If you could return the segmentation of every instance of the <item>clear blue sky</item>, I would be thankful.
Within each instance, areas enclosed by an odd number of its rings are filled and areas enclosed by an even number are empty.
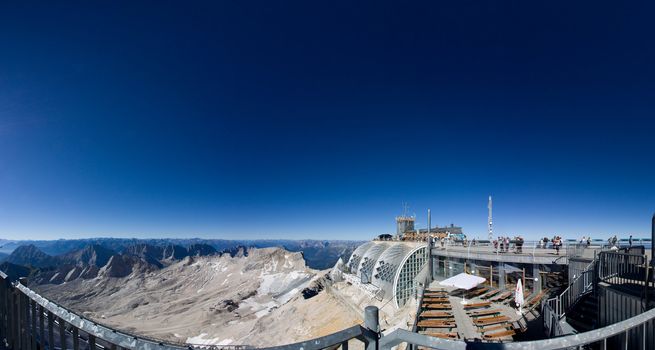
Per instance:
[[[591,233],[595,237],[618,233],[646,236],[655,204],[655,32],[652,4],[554,1],[543,2],[469,1],[386,2],[246,1],[170,2],[47,2],[36,6],[19,1],[0,4],[0,238],[67,238],[96,236],[163,237],[365,239],[394,229],[394,219],[405,200],[424,226],[426,208],[432,208],[434,224],[459,224],[471,235],[485,236],[487,195],[493,194],[496,232],[532,236],[560,234],[573,238]]]

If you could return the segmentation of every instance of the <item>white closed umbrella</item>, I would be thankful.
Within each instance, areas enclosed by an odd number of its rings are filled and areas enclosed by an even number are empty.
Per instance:
[[[523,289],[521,279],[519,279],[516,286],[515,292],[515,296],[514,300],[519,309],[518,313],[521,314],[521,308],[524,303],[525,302],[524,297]]]
[[[469,290],[484,282],[486,279],[482,277],[472,275],[465,273],[461,273],[457,275],[449,278],[438,283],[443,286],[456,287],[454,288]],[[466,303],[466,299],[464,297],[462,303],[464,304]]]

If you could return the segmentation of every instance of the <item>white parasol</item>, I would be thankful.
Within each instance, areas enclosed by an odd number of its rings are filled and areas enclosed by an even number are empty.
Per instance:
[[[521,314],[521,308],[525,302],[524,297],[522,284],[521,279],[519,279],[516,285],[515,293],[515,297],[514,300],[519,309],[517,314]]]
[[[453,287],[461,289],[469,290],[484,282],[486,279],[482,277],[472,275],[465,273],[461,273],[457,275],[449,278],[438,283],[443,286]],[[466,305],[466,300],[464,297],[462,303]]]

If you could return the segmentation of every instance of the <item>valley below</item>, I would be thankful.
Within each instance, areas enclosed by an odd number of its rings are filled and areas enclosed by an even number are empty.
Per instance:
[[[110,277],[102,266],[95,278],[78,278],[58,284],[46,283],[33,286],[42,295],[95,321],[122,330],[175,343],[184,343],[192,345],[240,345],[263,346],[281,345],[325,335],[361,322],[362,317],[322,288],[330,280],[326,272],[308,268],[301,253],[292,253],[280,248],[252,248],[245,254],[233,256],[228,254],[205,256],[189,256],[161,269],[133,269],[130,274],[120,277]]]

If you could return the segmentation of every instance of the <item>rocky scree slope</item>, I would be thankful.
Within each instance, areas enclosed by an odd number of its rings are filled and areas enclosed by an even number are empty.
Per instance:
[[[279,248],[252,249],[240,256],[225,254],[220,256],[188,257],[165,268],[152,271],[133,271],[130,275],[117,278],[110,273],[100,273],[94,279],[77,279],[61,285],[44,284],[37,289],[46,296],[97,321],[119,329],[172,342],[206,345],[243,344],[257,346],[281,345],[328,334],[361,322],[361,318],[321,288],[327,273],[307,268],[301,253],[291,253]]]

